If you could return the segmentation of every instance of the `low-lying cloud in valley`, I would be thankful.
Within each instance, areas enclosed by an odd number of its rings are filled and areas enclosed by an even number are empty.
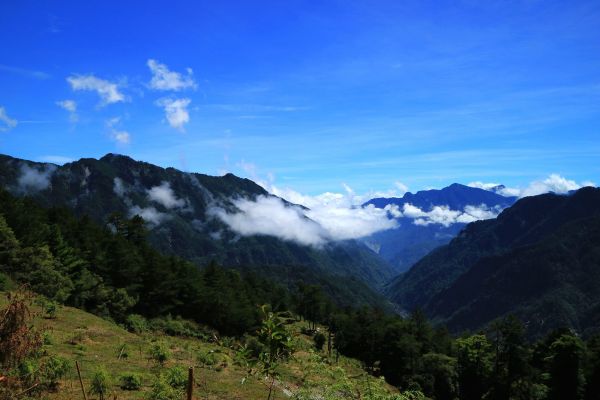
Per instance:
[[[411,204],[405,204],[402,213],[404,217],[414,219],[413,223],[416,225],[426,226],[432,224],[439,224],[447,227],[456,223],[468,223],[480,220],[495,218],[503,210],[499,207],[491,209],[482,204],[478,206],[468,205],[461,211],[457,210],[452,210],[447,206],[435,206],[429,211],[425,211]]]
[[[232,213],[219,206],[209,208],[208,215],[215,216],[225,223],[235,232],[243,236],[258,235],[266,235],[275,236],[285,240],[293,241],[305,245],[320,246],[329,240],[328,234],[322,226],[306,217],[300,207],[285,204],[282,200],[276,197],[264,196],[258,196],[256,200],[242,199],[233,200],[233,204],[238,210]]]

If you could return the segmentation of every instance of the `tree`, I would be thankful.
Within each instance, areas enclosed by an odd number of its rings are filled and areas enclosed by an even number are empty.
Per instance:
[[[583,374],[583,363],[585,352],[585,348],[583,342],[578,338],[572,334],[563,334],[554,341],[550,347],[550,392],[549,399],[553,400],[568,399],[577,400],[582,398],[584,393],[585,378]]]
[[[489,381],[492,370],[492,362],[491,345],[485,335],[480,334],[458,339],[456,341],[458,357],[458,372],[459,392],[461,400],[478,400],[482,399],[489,389]]]
[[[503,319],[494,322],[491,326],[491,338],[494,350],[494,372],[492,378],[492,389],[490,394],[490,398],[499,400],[504,399],[513,398],[517,388],[512,386],[518,386],[518,391],[522,391],[532,384],[530,376],[531,372],[528,361],[528,353],[526,349],[524,337],[524,328],[520,320],[511,315]],[[525,390],[526,394],[530,391]]]
[[[292,337],[286,327],[287,319],[280,313],[271,312],[266,305],[260,307],[263,317],[261,326],[257,333],[257,337],[262,347],[257,358],[253,357],[251,351],[248,347],[242,346],[237,354],[237,363],[249,367],[249,374],[258,375],[267,379],[268,383],[268,393],[267,400],[271,400],[280,363],[290,357],[294,351]]]

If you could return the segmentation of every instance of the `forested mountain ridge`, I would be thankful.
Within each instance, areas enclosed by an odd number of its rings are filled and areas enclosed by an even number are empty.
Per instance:
[[[202,266],[213,260],[224,266],[253,270],[264,275],[270,275],[284,284],[293,285],[299,279],[333,288],[337,297],[341,299],[356,291],[359,300],[373,304],[382,301],[366,285],[376,289],[393,276],[392,269],[366,246],[356,241],[329,243],[320,248],[302,245],[270,236],[240,236],[227,227],[222,221],[209,215],[210,208],[216,205],[228,210],[234,209],[232,199],[270,196],[264,189],[250,180],[240,178],[230,174],[220,177],[184,172],[171,168],[163,168],[116,154],[108,154],[98,160],[87,158],[60,166],[17,159],[7,156],[0,156],[0,186],[19,196],[27,195],[43,206],[67,206],[80,216],[88,215],[97,222],[106,223],[112,215],[119,214],[127,218],[137,215],[143,216],[150,231],[148,241],[163,254],[177,255]]]
[[[439,246],[446,244],[464,228],[466,222],[454,221],[446,223],[415,224],[415,219],[410,217],[402,216],[396,218],[399,228],[378,232],[365,239],[365,242],[378,251],[379,255],[392,264],[397,272],[404,272],[420,259]],[[516,197],[506,197],[491,191],[455,183],[444,188],[419,191],[415,193],[408,192],[399,198],[374,198],[363,204],[363,206],[372,205],[379,208],[384,208],[389,205],[398,206],[399,210],[403,210],[405,206],[413,206],[424,212],[431,212],[434,207],[443,208],[457,212],[463,212],[466,207],[475,207],[484,209],[494,215],[498,213],[503,209],[510,206],[516,201]]]
[[[512,312],[527,322],[530,334],[540,334],[560,326],[568,326],[580,332],[597,327],[600,293],[600,217],[600,189],[588,187],[569,195],[547,194],[523,198],[500,214],[497,219],[471,223],[449,244],[437,249],[421,260],[406,274],[394,280],[386,289],[388,295],[406,309],[422,308],[430,317],[446,323],[455,331],[480,328],[496,318]]]

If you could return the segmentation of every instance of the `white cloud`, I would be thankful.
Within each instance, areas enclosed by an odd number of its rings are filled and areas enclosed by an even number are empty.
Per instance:
[[[493,192],[506,197],[518,197],[520,194],[520,189],[507,187],[499,183],[486,183],[479,181],[474,181],[476,182],[471,182],[466,185],[468,186],[485,190]]]
[[[439,224],[447,227],[456,223],[468,223],[480,220],[495,218],[500,213],[501,209],[497,207],[493,208],[489,208],[483,204],[478,206],[472,205],[468,205],[462,211],[456,210],[452,210],[447,206],[435,206],[429,211],[425,211],[411,204],[405,204],[403,208],[403,216],[414,219],[413,223],[416,225],[425,226],[432,224]]]
[[[106,121],[106,124],[109,130],[110,135],[111,139],[122,145],[126,145],[130,143],[131,139],[131,135],[127,131],[116,128],[120,123],[121,120],[120,117],[115,117]]]
[[[178,208],[182,208],[186,206],[187,202],[183,199],[177,198],[169,183],[164,180],[159,186],[155,186],[148,190],[147,191],[149,200],[153,201],[162,205],[168,209]]]
[[[18,122],[18,121],[12,118],[10,118],[6,112],[5,108],[0,106],[0,122],[3,124],[0,124],[0,131],[8,131],[17,126]]]
[[[551,174],[549,177],[542,181],[534,181],[526,188],[521,192],[520,197],[523,197],[537,195],[549,192],[553,192],[559,194],[565,194],[572,190],[577,190],[583,186],[572,180],[569,180],[557,174]]]
[[[306,196],[288,189],[285,194],[285,199],[295,204],[287,204],[277,197],[260,196],[254,201],[243,199],[234,200],[233,204],[240,210],[234,213],[228,212],[220,207],[213,207],[210,213],[218,217],[236,232],[242,235],[262,234],[275,236],[285,240],[290,240],[306,245],[321,245],[326,242],[362,238],[382,230],[392,229],[398,226],[398,221],[389,217],[397,217],[401,215],[397,206],[391,205],[382,210],[371,205],[367,207],[352,206],[349,194],[326,193],[314,197]],[[281,195],[282,191],[275,188],[272,192]],[[295,205],[300,204],[310,208],[308,210]]]
[[[70,112],[76,112],[77,110],[77,105],[75,101],[73,100],[64,100],[60,101],[57,101],[56,104],[60,107]]]
[[[526,188],[511,188],[495,183],[484,183],[479,181],[469,183],[468,186],[475,187],[495,192],[504,196],[524,197],[537,195],[545,193],[552,192],[559,194],[565,194],[572,190],[576,190],[585,186],[596,186],[593,182],[587,181],[580,183],[565,178],[557,174],[550,174],[547,179],[531,182]]]
[[[356,239],[368,236],[380,231],[398,227],[397,221],[388,217],[388,212],[393,213],[398,212],[397,208],[389,207],[382,209],[370,205],[366,207],[340,208],[332,207],[319,207],[306,211],[305,215],[321,225],[332,240],[341,240]]]
[[[129,209],[129,216],[130,218],[138,215],[144,219],[147,222],[153,225],[158,225],[165,220],[169,218],[169,214],[159,212],[156,208],[150,207],[142,208],[136,205]]]
[[[328,234],[320,225],[304,216],[302,209],[296,206],[288,206],[279,198],[267,196],[258,196],[255,201],[244,199],[238,199],[233,201],[234,206],[240,211],[234,212],[229,212],[220,207],[210,207],[207,214],[217,217],[226,224],[235,232],[243,236],[256,235],[266,235],[278,237],[284,240],[293,241],[305,245],[321,246],[329,240]]]
[[[467,186],[481,189],[491,191],[501,185],[500,183],[486,183],[479,181],[474,181],[476,182],[471,182],[467,184]]]
[[[120,178],[116,177],[115,177],[113,181],[113,189],[114,193],[118,196],[122,198],[126,198],[127,188],[126,190],[125,183]]]
[[[20,170],[20,175],[17,181],[21,192],[28,193],[44,190],[50,187],[52,175],[56,169],[56,166],[52,165],[48,165],[47,167],[39,169],[35,167],[31,167],[26,164],[22,164]]]
[[[115,130],[114,132],[113,130],[111,137],[117,142],[121,144],[129,144],[131,139],[130,134],[126,131],[119,131]]]
[[[187,98],[175,99],[168,98],[164,98],[156,101],[156,105],[163,107],[165,112],[165,115],[171,127],[184,131],[184,125],[190,121],[189,114],[187,108],[189,104],[190,104],[191,100]]]
[[[185,89],[194,89],[198,86],[193,79],[193,71],[189,68],[187,68],[187,75],[185,76],[178,72],[170,71],[166,65],[162,64],[155,60],[149,59],[147,63],[153,75],[149,85],[152,89],[166,91],[179,91]]]
[[[101,99],[101,105],[105,105],[125,101],[125,97],[119,90],[117,84],[98,78],[93,75],[75,75],[67,78],[67,80],[73,90],[78,91],[78,90],[95,91]]]
[[[399,192],[397,196],[401,196],[408,192],[409,190],[408,186],[399,181],[397,181],[394,183]]]
[[[63,100],[61,101],[57,101],[56,104],[60,107],[69,112],[69,118],[70,122],[75,123],[78,121],[77,107],[77,103],[73,100]]]

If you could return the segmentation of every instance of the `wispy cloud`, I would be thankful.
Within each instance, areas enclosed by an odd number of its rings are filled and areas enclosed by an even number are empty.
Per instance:
[[[34,70],[27,69],[13,66],[4,65],[0,64],[0,71],[3,71],[19,75],[26,77],[31,78],[42,80],[47,79],[51,77],[51,75],[45,72]]]
[[[190,119],[189,114],[187,108],[192,101],[188,98],[175,99],[167,98],[163,98],[156,101],[156,105],[164,108],[165,115],[170,126],[184,132],[184,125],[188,123]]]
[[[170,185],[168,181],[163,181],[161,185],[152,187],[147,191],[148,195],[148,199],[162,205],[167,209],[182,208],[186,207],[188,203],[186,200],[177,197],[174,192]]]
[[[79,116],[78,118],[77,109],[77,103],[73,100],[64,100],[60,101],[57,101],[56,104],[63,109],[69,112],[69,118],[70,122],[74,123],[78,122]]]
[[[106,125],[109,129],[110,137],[119,144],[126,145],[130,143],[131,139],[131,135],[126,131],[118,128],[121,121],[121,117],[115,117],[106,121]]]
[[[155,90],[166,91],[178,91],[186,89],[196,89],[197,85],[193,78],[193,72],[191,68],[186,68],[187,75],[182,75],[181,73],[169,70],[168,66],[153,59],[148,59],[147,64],[153,75],[149,84],[149,87]]]
[[[309,107],[299,106],[276,105],[254,104],[210,104],[205,107],[215,109],[223,111],[245,113],[249,114],[265,112],[295,112],[302,111],[310,109]]]
[[[402,211],[402,216],[408,218],[412,219],[415,225],[425,226],[433,224],[439,224],[446,227],[458,223],[468,223],[480,220],[495,218],[503,210],[499,207],[490,208],[484,205],[466,205],[463,210],[453,210],[444,205],[436,205],[429,211],[425,211],[418,207],[411,204],[404,204]]]
[[[24,193],[31,193],[41,191],[49,188],[51,184],[51,179],[52,175],[56,170],[56,166],[50,165],[46,167],[40,167],[30,166],[26,164],[22,164],[20,170],[20,175],[17,180],[19,190]]]
[[[0,106],[0,131],[8,131],[12,129],[17,126],[18,122],[17,120],[10,117],[8,115],[5,109],[5,108]]]
[[[124,94],[120,92],[117,84],[103,79],[98,78],[91,74],[89,75],[75,75],[67,77],[67,81],[73,90],[78,91],[82,90],[85,91],[95,91],[101,99],[101,106],[114,103],[123,102],[127,99]]]

